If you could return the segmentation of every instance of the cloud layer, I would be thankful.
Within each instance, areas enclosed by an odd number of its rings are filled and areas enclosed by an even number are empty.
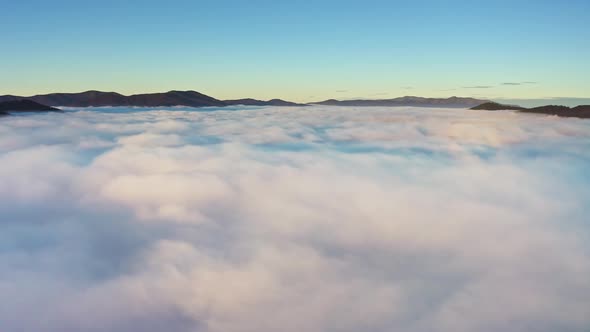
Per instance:
[[[0,323],[8,331],[199,331],[222,332],[287,331],[586,331],[590,323],[590,185],[590,121],[504,112],[482,112],[444,109],[380,108],[237,108],[191,110],[99,109],[2,118],[0,126]]]

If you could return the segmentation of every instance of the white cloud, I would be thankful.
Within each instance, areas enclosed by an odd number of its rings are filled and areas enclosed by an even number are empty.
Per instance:
[[[0,320],[4,329],[20,331],[313,331],[584,331],[590,324],[590,248],[588,244],[590,140],[590,121],[505,112],[482,112],[446,109],[309,107],[248,109],[240,111],[187,111],[109,112],[87,111],[0,118],[0,300]]]

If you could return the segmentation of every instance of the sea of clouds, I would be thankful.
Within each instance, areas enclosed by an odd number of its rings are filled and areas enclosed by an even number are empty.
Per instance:
[[[590,315],[590,121],[526,114],[445,109],[390,108],[232,108],[220,109],[127,109],[113,108],[70,110],[63,114],[32,114],[0,118],[0,330],[16,332],[199,332],[331,332],[589,331]]]

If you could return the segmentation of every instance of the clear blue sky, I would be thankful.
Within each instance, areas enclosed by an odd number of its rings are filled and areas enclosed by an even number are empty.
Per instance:
[[[51,92],[75,92],[93,89],[129,93],[192,89],[220,98],[281,98],[304,101],[332,98],[383,98],[403,95],[442,96],[452,95],[501,98],[590,97],[590,0],[482,1],[222,1],[84,1],[3,1],[0,17],[0,94],[28,95]]]

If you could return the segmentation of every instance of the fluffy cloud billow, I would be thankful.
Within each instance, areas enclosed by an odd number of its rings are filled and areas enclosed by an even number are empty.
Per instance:
[[[590,325],[590,176],[590,121],[505,112],[485,112],[449,109],[376,108],[234,108],[228,109],[75,109],[62,114],[40,114],[0,118],[0,326],[7,331],[101,331],[241,332],[280,331],[383,331],[485,331],[586,331]]]

